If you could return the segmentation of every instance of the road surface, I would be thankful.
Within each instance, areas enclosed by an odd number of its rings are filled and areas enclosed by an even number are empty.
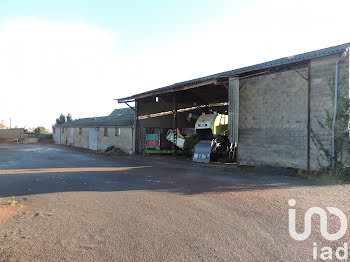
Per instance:
[[[22,205],[17,214],[0,225],[0,261],[209,261],[312,261],[313,242],[317,243],[319,248],[326,246],[336,248],[349,239],[348,232],[340,241],[328,242],[319,234],[319,222],[315,219],[311,236],[306,241],[297,241],[291,238],[288,231],[288,199],[296,199],[297,221],[297,230],[303,231],[303,213],[312,206],[336,206],[348,215],[349,185],[319,185],[267,173],[263,175],[232,168],[231,172],[200,168],[186,164],[186,161],[151,161],[146,158],[135,158],[103,155],[81,149],[52,145],[0,145],[0,197],[8,201],[13,200],[18,201],[17,206]],[[329,232],[336,232],[339,225],[337,218],[329,220]]]

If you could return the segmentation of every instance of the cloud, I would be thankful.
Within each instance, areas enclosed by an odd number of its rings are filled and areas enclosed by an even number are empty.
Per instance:
[[[0,66],[1,74],[0,83],[2,95],[0,106],[1,117],[12,117],[14,125],[22,126],[26,125],[34,126],[42,124],[49,127],[61,111],[67,114],[68,110],[75,116],[84,116],[88,113],[107,114],[107,106],[102,106],[108,104],[110,111],[113,97],[111,92],[106,100],[105,92],[117,91],[117,78],[121,65],[117,58],[117,50],[113,34],[99,28],[82,24],[64,24],[26,19],[6,21],[0,25]]]

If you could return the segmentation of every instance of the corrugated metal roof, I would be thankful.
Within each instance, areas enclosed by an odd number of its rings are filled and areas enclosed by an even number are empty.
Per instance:
[[[120,102],[132,101],[133,100],[142,97],[154,95],[158,92],[170,91],[173,89],[185,86],[199,83],[205,81],[219,78],[223,78],[239,76],[247,73],[270,68],[284,65],[297,63],[313,59],[336,54],[345,51],[350,45],[350,43],[346,43],[344,44],[330,47],[297,55],[282,58],[250,66],[228,71],[190,80],[177,83],[167,86],[155,89],[141,93],[128,97],[117,99],[119,103]]]
[[[135,111],[130,108],[124,108],[120,109],[115,109],[110,115],[102,117],[82,118],[67,122],[61,125],[56,126],[58,127],[85,127],[112,126],[132,126],[134,122],[134,112]]]

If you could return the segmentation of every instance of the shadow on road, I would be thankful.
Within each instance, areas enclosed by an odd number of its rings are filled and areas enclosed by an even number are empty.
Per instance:
[[[48,193],[80,191],[119,191],[142,190],[170,191],[185,194],[198,194],[206,192],[226,192],[249,191],[284,188],[305,185],[292,180],[291,178],[257,177],[248,174],[244,176],[238,174],[224,175],[218,175],[217,173],[208,171],[205,173],[183,168],[166,168],[158,166],[146,166],[126,167],[90,167],[60,168],[28,169],[0,170],[0,197],[16,196]]]
[[[211,169],[191,167],[184,165],[165,162],[161,163],[144,160],[133,161],[126,158],[108,157],[70,148],[40,145],[29,147],[7,147],[8,154],[4,154],[0,146],[0,161],[5,159],[0,164],[0,197],[17,196],[62,192],[87,191],[117,191],[140,190],[169,191],[184,194],[198,194],[208,192],[232,192],[287,188],[298,186],[312,186],[316,184],[305,182],[297,181],[291,177],[267,176],[260,176],[254,175],[254,171],[242,172],[236,168],[229,172],[224,172]]]

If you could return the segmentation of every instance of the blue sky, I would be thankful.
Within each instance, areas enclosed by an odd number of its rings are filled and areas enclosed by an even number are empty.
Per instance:
[[[140,42],[148,48],[155,48],[160,45],[166,44],[180,36],[185,37],[218,20],[224,16],[232,15],[248,4],[249,1],[234,1],[224,0],[214,1],[204,0],[186,1],[182,0],[174,1],[115,1],[109,0],[93,1],[89,0],[69,1],[65,0],[59,1],[35,1],[2,0],[0,3],[0,18],[6,18],[10,17],[17,18],[35,18],[40,20],[53,21],[64,23],[80,23],[89,24],[104,28],[113,31],[120,32],[124,37],[120,39],[124,48],[139,48]]]
[[[303,0],[285,1],[274,0],[258,1],[207,1],[35,1],[1,0],[0,5],[0,69],[3,73],[0,82],[6,100],[0,103],[0,119],[8,123],[11,116],[13,125],[31,127],[42,125],[50,127],[60,113],[71,113],[73,118],[106,115],[115,108],[120,106],[113,99],[131,95],[143,91],[206,75],[343,43],[350,42],[350,34],[348,30],[349,1],[341,0],[329,1]]]

